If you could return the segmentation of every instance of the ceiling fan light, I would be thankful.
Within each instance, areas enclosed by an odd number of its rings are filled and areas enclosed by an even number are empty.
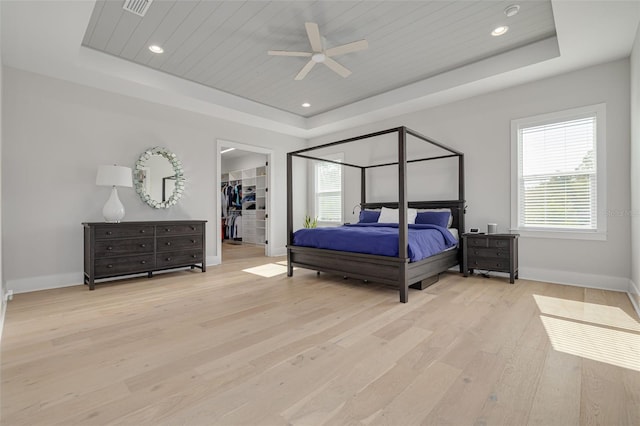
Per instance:
[[[327,56],[323,53],[316,53],[312,56],[312,60],[317,63],[321,63],[325,61],[326,57]]]
[[[505,25],[501,26],[499,26],[493,29],[493,30],[491,33],[492,36],[500,36],[505,34],[509,29],[509,27]]]

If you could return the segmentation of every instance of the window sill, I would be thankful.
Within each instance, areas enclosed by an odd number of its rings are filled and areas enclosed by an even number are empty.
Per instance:
[[[602,231],[591,232],[571,231],[540,230],[521,229],[513,228],[512,227],[511,232],[517,232],[521,237],[532,238],[560,239],[573,240],[582,240],[607,241],[607,233]]]

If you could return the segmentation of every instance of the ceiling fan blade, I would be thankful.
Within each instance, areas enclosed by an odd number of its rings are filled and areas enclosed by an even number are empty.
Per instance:
[[[287,51],[269,50],[271,51],[267,51],[268,55],[277,56],[285,56],[304,57],[310,57],[314,54],[310,52],[303,52]]]
[[[325,54],[328,56],[336,56],[344,54],[358,51],[363,50],[368,48],[368,44],[367,40],[361,40],[338,46],[325,50]]]
[[[306,75],[310,72],[311,69],[315,66],[316,62],[312,60],[310,60],[300,71],[297,75],[296,74],[295,80],[300,80],[304,79]]]
[[[326,57],[324,62],[323,63],[332,70],[340,75],[344,78],[348,77],[352,72],[334,60],[328,57]]]
[[[308,22],[304,24],[305,26],[312,50],[315,52],[322,52],[323,48],[321,39],[318,25],[316,23]]]

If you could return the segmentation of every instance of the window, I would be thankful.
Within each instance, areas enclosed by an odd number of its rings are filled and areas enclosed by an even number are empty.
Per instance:
[[[605,109],[604,104],[512,121],[512,140],[514,158],[512,164],[512,227],[525,235],[594,239],[604,239],[606,230],[605,205],[605,136]]]
[[[327,222],[338,223],[342,221],[342,166],[334,163],[317,161],[315,165],[315,213],[319,222]],[[342,158],[334,160],[339,162]]]

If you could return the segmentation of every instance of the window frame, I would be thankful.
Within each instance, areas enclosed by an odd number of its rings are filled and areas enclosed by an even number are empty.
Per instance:
[[[340,219],[336,221],[318,220],[318,226],[333,226],[342,225],[344,218],[344,166],[342,166],[340,180]],[[313,160],[312,177],[312,184],[313,196],[312,200],[313,204],[312,209],[314,213],[314,217],[319,217],[318,210],[319,206],[318,199],[319,193],[317,188],[318,184],[318,167],[323,161]],[[325,156],[324,157],[326,160],[342,162],[344,161],[344,153],[337,153]]]
[[[521,236],[529,237],[591,240],[606,240],[607,236],[606,155],[606,103],[597,104],[544,114],[518,119],[511,120],[511,231],[518,232]],[[520,191],[521,165],[519,161],[522,145],[520,129],[554,123],[562,122],[594,115],[596,130],[595,134],[596,164],[596,218],[597,228],[593,230],[580,229],[534,228],[521,227],[519,221]]]

